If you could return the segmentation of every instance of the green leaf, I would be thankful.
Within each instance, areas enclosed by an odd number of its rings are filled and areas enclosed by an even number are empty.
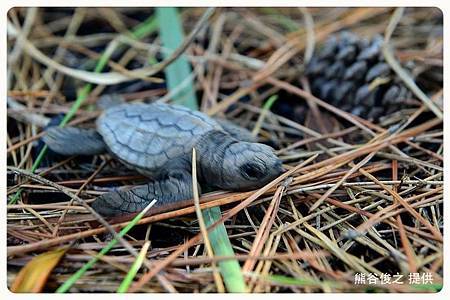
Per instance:
[[[67,250],[67,248],[62,248],[55,250],[49,251],[36,256],[24,266],[16,277],[11,287],[11,291],[14,293],[37,293],[41,292],[44,288],[48,278],[53,270]]]
[[[188,79],[191,73],[191,67],[184,55],[182,55],[165,69],[167,88],[170,92],[177,89],[175,88],[181,84],[185,85],[180,89],[173,99],[175,103],[186,106],[194,110],[198,109],[194,86],[192,79]],[[180,19],[176,7],[160,7],[155,11],[160,25],[159,29],[161,41],[165,48],[171,50],[164,53],[165,57],[167,57],[182,44],[184,37]],[[183,83],[184,80],[189,80],[188,84]]]
[[[179,16],[176,8],[172,7],[168,8],[161,7],[156,9],[160,27],[160,35],[164,47],[173,50],[182,44],[184,37]],[[246,292],[247,290],[240,266],[237,260],[230,260],[218,263],[220,271],[228,292]],[[169,91],[173,91],[189,77],[192,69],[184,56],[180,56],[177,60],[165,69],[167,87]],[[223,223],[209,233],[209,237],[214,254],[218,256],[234,256],[235,254]],[[173,102],[197,110],[198,106],[194,88],[194,84],[191,80],[181,91],[175,94]],[[221,218],[221,212],[219,207],[208,209],[202,211],[207,226],[210,226]]]

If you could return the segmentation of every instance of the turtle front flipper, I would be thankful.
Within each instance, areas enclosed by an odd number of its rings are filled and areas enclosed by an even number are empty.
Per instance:
[[[101,215],[109,217],[118,216],[138,212],[144,209],[154,199],[158,200],[152,208],[170,205],[179,201],[191,199],[193,195],[192,186],[192,178],[189,172],[183,172],[179,171],[171,174],[162,179],[149,182],[148,184],[137,186],[130,189],[107,193],[100,196],[90,205]]]
[[[59,154],[68,156],[75,155],[91,155],[100,154],[106,152],[106,146],[100,134],[92,129],[87,129],[72,127],[51,127],[46,132],[42,139],[48,146],[51,150]]]

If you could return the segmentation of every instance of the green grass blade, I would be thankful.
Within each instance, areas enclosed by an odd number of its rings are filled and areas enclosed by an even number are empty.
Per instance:
[[[146,20],[134,27],[131,33],[132,36],[136,39],[141,39],[156,31],[158,28],[158,19],[153,15],[149,17]]]
[[[157,8],[157,14],[160,26],[160,34],[162,42],[165,47],[173,50],[182,44],[184,37],[179,16],[176,8],[162,8]],[[246,287],[240,266],[237,260],[230,260],[218,263],[219,269],[228,292],[246,292]],[[165,69],[166,80],[168,90],[172,91],[184,81],[191,74],[191,68],[184,56],[180,56],[177,60]],[[211,231],[208,236],[215,255],[220,256],[233,256],[235,255],[224,225],[222,224]],[[173,98],[173,102],[190,108],[196,110],[198,109],[198,104],[194,90],[194,84],[191,79],[189,84],[185,85],[185,89],[181,92],[177,93]],[[202,213],[205,220],[206,226],[210,226],[221,218],[221,212],[219,207],[209,209],[205,209]]]
[[[65,126],[73,117],[84,102],[87,98],[93,87],[93,84],[88,83],[80,90],[74,103],[59,125],[61,127]],[[133,37],[139,39],[144,37],[150,34],[156,30],[158,25],[156,16],[151,16],[142,23],[136,26],[131,33]],[[108,52],[104,51],[102,54],[95,67],[94,72],[99,73],[102,71],[107,64],[111,55],[112,55],[114,51]],[[41,150],[38,155],[31,168],[30,172],[35,172],[40,165],[48,150],[47,144]],[[22,191],[23,190],[19,188],[18,190],[10,200],[7,204],[15,204],[17,201]]]
[[[311,287],[323,287],[325,286],[335,288],[342,288],[342,286],[339,282],[326,280],[320,280],[312,278],[297,278],[289,277],[282,275],[271,275],[267,276],[262,276],[259,278],[265,279],[271,282],[279,284],[288,286]]]
[[[160,37],[164,47],[173,51],[179,47],[182,44],[184,37],[180,19],[176,7],[158,7],[156,13],[159,23]],[[173,90],[182,83],[185,79],[189,77],[191,73],[191,67],[185,56],[182,55],[165,69],[166,81],[168,90]],[[192,79],[191,82],[185,85],[177,94],[174,100],[177,104],[184,105],[192,109],[198,109],[194,86]],[[164,52],[165,57],[170,56],[171,52]]]
[[[266,111],[270,110],[273,105],[278,98],[278,95],[272,95],[265,103],[263,107],[263,110],[267,110]]]
[[[263,122],[271,108],[275,102],[278,98],[278,95],[272,95],[264,104],[262,108],[262,110],[256,122],[253,130],[252,131],[252,135],[256,137],[261,127]]]
[[[432,283],[428,284],[421,284],[409,285],[410,287],[419,291],[420,292],[428,292],[426,291],[434,292],[438,292],[442,290],[443,286],[443,284],[441,283]]]
[[[143,246],[139,254],[139,255],[132,265],[129,271],[126,276],[117,290],[117,293],[125,293],[127,292],[143,262],[146,254],[150,245],[150,241],[147,241]]]
[[[84,273],[88,270],[104,255],[118,242],[115,238],[108,243],[106,247],[102,249],[102,250],[80,269],[75,273],[54,292],[59,293],[64,293],[68,291],[79,278],[84,275]],[[134,219],[117,234],[119,237],[123,237],[129,230],[131,230],[144,215],[154,204],[157,200],[153,200],[146,208],[133,218]]]
[[[222,275],[227,291],[235,293],[244,292],[247,290],[242,272],[239,264],[237,260],[226,260],[218,263],[221,275]],[[208,235],[215,254],[219,256],[233,256],[235,255],[224,225],[223,224],[213,229]],[[221,218],[221,211],[219,207],[215,207],[203,210],[203,215],[206,226],[210,226]]]

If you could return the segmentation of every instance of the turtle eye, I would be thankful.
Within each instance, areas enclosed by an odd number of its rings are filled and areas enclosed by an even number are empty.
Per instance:
[[[245,177],[249,179],[256,179],[264,176],[264,170],[259,165],[251,163],[248,163],[244,164],[240,167],[241,171],[244,176]]]

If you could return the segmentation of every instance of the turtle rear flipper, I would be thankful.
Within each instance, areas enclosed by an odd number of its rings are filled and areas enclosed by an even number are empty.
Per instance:
[[[85,129],[73,127],[51,127],[46,132],[42,139],[48,146],[51,150],[59,154],[68,156],[75,155],[90,155],[101,154],[106,151],[106,146],[100,134],[92,129]]]
[[[90,206],[101,215],[107,217],[119,216],[142,211],[150,202],[156,199],[157,201],[152,208],[163,207],[169,206],[179,201],[192,199],[193,194],[192,185],[192,178],[189,172],[181,170],[166,178],[149,182],[148,184],[137,186],[130,189],[126,189],[115,192],[110,192],[97,197],[95,201]]]

